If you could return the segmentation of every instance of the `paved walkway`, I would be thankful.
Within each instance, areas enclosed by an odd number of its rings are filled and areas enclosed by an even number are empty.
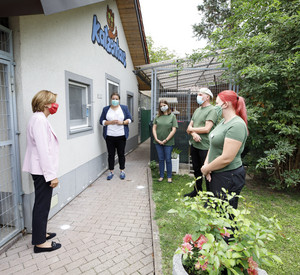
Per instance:
[[[0,274],[71,274],[154,274],[154,253],[157,234],[155,234],[153,251],[152,223],[150,210],[152,203],[149,199],[149,188],[147,176],[149,157],[149,139],[126,157],[126,180],[120,180],[117,172],[111,181],[106,181],[106,173],[72,201],[51,219],[48,224],[48,231],[57,233],[56,241],[62,243],[62,249],[48,253],[34,254],[31,242],[31,235],[25,235],[6,252],[0,255]]]

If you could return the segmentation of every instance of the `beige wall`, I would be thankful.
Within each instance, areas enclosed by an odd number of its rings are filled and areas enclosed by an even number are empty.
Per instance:
[[[115,1],[104,2],[48,16],[42,15],[26,16],[11,18],[11,24],[13,32],[14,53],[16,65],[15,72],[19,128],[21,133],[20,138],[20,157],[22,166],[26,145],[26,125],[32,113],[31,108],[31,100],[35,93],[43,89],[50,90],[58,94],[57,101],[60,105],[58,112],[49,119],[59,139],[60,145],[60,161],[59,176],[66,174],[106,151],[106,146],[102,136],[102,128],[99,124],[99,117],[106,102],[105,74],[109,74],[120,81],[121,104],[126,104],[126,91],[134,92],[134,102],[135,106],[134,121],[130,126],[130,138],[138,135],[138,91],[137,80],[133,72],[133,66]],[[67,133],[65,83],[65,70],[93,80],[93,102],[94,133],[70,139],[67,139]],[[102,28],[107,25],[106,16],[106,9],[107,3],[115,15],[115,23],[118,29],[119,45],[126,53],[127,68],[126,68],[115,58],[106,52],[104,48],[91,42],[93,15],[96,14]],[[22,173],[23,190],[26,194],[34,191],[29,177],[26,173]]]

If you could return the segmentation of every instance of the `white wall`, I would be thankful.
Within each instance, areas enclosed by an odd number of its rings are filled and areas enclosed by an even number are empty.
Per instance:
[[[25,16],[13,18],[12,22],[14,37],[14,45],[16,68],[16,79],[18,114],[19,128],[21,133],[20,138],[20,156],[22,165],[26,147],[26,125],[32,113],[31,108],[32,97],[40,90],[45,89],[58,94],[57,101],[60,105],[58,113],[48,118],[59,139],[60,145],[60,160],[59,177],[105,152],[106,147],[102,134],[102,128],[98,122],[102,109],[105,105],[106,99],[105,74],[108,74],[120,80],[121,104],[126,104],[126,91],[133,92],[135,105],[134,122],[130,126],[130,138],[138,135],[138,85],[136,77],[132,71],[134,69],[115,1],[104,2],[48,16],[43,15]],[[91,79],[93,79],[94,133],[67,140],[66,117],[65,77],[65,70]],[[127,67],[126,68],[115,58],[107,53],[104,48],[91,42],[93,15],[96,14],[102,28],[107,25],[106,16],[107,3],[115,15],[115,25],[117,25],[120,48],[126,52]],[[31,193],[33,188],[26,173],[22,173],[23,189],[25,193]]]

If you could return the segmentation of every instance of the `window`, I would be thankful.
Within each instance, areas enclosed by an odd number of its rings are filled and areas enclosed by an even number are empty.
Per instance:
[[[107,79],[107,105],[110,105],[111,94],[113,93],[117,93],[120,94],[119,91],[119,84],[110,80]]]
[[[127,105],[130,113],[132,117],[132,121],[133,120],[134,114],[134,100],[133,93],[129,92],[127,92]]]
[[[92,80],[66,71],[66,90],[67,116],[68,134],[68,138],[84,134],[90,133],[93,129],[92,103]]]

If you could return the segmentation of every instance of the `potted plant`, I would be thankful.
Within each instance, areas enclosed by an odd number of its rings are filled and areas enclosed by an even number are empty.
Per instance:
[[[179,165],[180,159],[179,161],[179,156],[181,152],[181,150],[178,150],[180,149],[174,147],[171,154],[172,168],[172,172],[174,172],[178,174],[179,170]]]
[[[204,191],[194,198],[190,198],[186,197],[178,199],[179,205],[178,209],[171,209],[168,213],[175,213],[195,224],[194,231],[184,236],[183,242],[175,254],[181,254],[183,266],[186,273],[176,273],[173,266],[173,274],[260,274],[265,274],[257,267],[263,264],[266,265],[271,265],[275,262],[282,263],[280,258],[267,250],[265,247],[265,241],[275,241],[275,230],[280,230],[280,226],[275,218],[262,217],[266,222],[266,227],[250,219],[251,215],[248,209],[237,210],[230,206],[229,201],[233,196],[228,194],[226,199],[221,199],[214,197],[212,193]]]

